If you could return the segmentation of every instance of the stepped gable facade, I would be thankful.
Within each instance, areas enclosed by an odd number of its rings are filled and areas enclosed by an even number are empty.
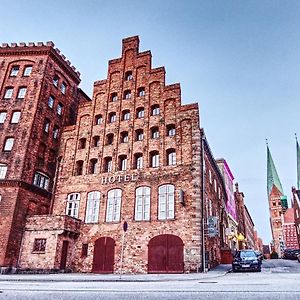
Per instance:
[[[36,214],[47,214],[50,210],[57,158],[63,126],[74,123],[79,98],[84,96],[78,91],[78,85],[80,81],[79,74],[76,70],[54,46],[53,42],[40,43],[3,44],[0,48],[0,201],[0,266],[7,267],[15,267],[18,263],[19,252],[22,242],[22,237],[26,216]]]
[[[109,61],[107,79],[95,82],[92,102],[82,102],[79,106],[76,124],[65,127],[62,133],[59,155],[59,169],[52,212],[52,216],[33,216],[28,218],[23,243],[23,249],[19,263],[21,268],[66,269],[82,272],[107,273],[177,273],[201,270],[203,249],[202,230],[203,204],[201,199],[202,179],[201,135],[199,121],[199,110],[197,104],[181,105],[180,84],[165,85],[165,68],[151,68],[151,51],[139,52],[139,37],[132,37],[123,40],[122,49],[122,57]],[[34,253],[31,252],[37,240],[42,240],[44,247]]]

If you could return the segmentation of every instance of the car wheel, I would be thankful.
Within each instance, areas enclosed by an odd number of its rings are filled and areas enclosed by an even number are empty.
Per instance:
[[[236,272],[236,270],[234,266],[232,266],[232,272]]]

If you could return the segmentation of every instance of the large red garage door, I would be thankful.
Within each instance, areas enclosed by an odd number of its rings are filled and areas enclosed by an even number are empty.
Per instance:
[[[112,238],[108,237],[102,237],[95,241],[94,250],[93,263],[92,272],[97,273],[113,273],[114,269],[114,260],[115,246],[115,242]]]
[[[183,243],[181,239],[177,236],[168,234],[157,236],[151,239],[148,245],[148,273],[183,273],[184,269],[183,254]]]

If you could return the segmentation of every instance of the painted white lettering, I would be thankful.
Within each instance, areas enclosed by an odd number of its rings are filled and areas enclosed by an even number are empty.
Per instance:
[[[130,180],[129,174],[128,176],[127,173],[124,177],[124,181],[127,182]]]
[[[105,177],[102,177],[101,180],[101,184],[107,184],[107,179],[109,178]]]
[[[116,178],[114,176],[110,176],[112,177],[109,177],[108,181],[110,182],[108,183],[114,183]]]

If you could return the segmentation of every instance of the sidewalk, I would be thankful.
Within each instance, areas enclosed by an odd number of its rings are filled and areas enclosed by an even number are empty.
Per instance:
[[[209,271],[205,273],[174,274],[147,274],[129,275],[125,274],[121,276],[118,274],[95,274],[71,273],[49,274],[22,274],[0,275],[0,281],[22,281],[27,282],[31,281],[42,282],[48,281],[59,282],[87,282],[91,281],[96,282],[145,282],[168,281],[178,281],[199,280],[216,278],[222,276],[226,275],[231,269],[231,265],[227,264],[222,264]]]

